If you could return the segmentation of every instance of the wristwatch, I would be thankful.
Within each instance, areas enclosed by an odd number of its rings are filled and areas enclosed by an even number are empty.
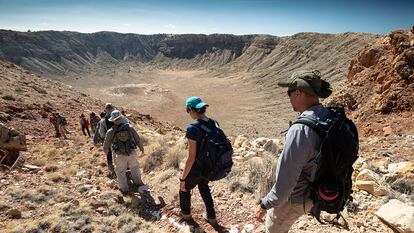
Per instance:
[[[180,182],[185,182],[185,179],[183,179],[179,178]]]
[[[266,206],[263,204],[261,199],[259,199],[258,203],[262,209],[267,210]]]

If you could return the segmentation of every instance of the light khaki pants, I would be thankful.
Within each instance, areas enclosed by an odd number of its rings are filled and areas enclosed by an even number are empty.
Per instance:
[[[126,175],[127,168],[129,168],[131,173],[132,178],[135,184],[139,185],[143,184],[140,173],[138,160],[137,159],[137,154],[135,150],[133,150],[129,156],[125,155],[117,154],[115,153],[114,163],[115,165],[115,172],[116,174],[119,187],[123,192],[127,192],[129,191],[128,182]]]
[[[266,233],[287,233],[296,220],[304,214],[309,212],[312,207],[312,203],[311,200],[307,200],[305,206],[305,211],[303,203],[293,203],[287,202],[283,204],[277,208],[272,208],[267,211],[265,222],[265,229]]]

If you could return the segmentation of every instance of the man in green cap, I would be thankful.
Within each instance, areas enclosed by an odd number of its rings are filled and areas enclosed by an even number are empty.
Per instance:
[[[310,211],[312,204],[309,194],[309,181],[312,181],[316,170],[316,165],[313,160],[319,151],[319,147],[321,140],[316,131],[312,130],[309,126],[302,124],[293,124],[288,130],[286,136],[285,145],[277,163],[275,183],[269,193],[260,200],[256,215],[259,221],[263,221],[266,213],[265,226],[266,232],[276,233],[277,232],[288,232],[291,226],[305,211]],[[287,93],[294,111],[299,112],[301,116],[309,116],[319,120],[324,121],[330,117],[330,111],[319,102],[319,98],[327,98],[332,92],[329,83],[321,79],[319,71],[299,71],[294,73],[290,78],[282,80],[278,83],[279,86],[288,88]]]

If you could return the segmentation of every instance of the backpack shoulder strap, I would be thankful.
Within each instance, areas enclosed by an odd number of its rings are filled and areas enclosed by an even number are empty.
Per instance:
[[[209,126],[208,127],[204,121],[197,120],[197,122],[190,124],[192,125],[199,129],[200,129],[207,133],[210,133],[212,130]],[[218,122],[214,120],[213,120],[215,123],[215,125],[218,129],[219,127]]]
[[[307,126],[317,132],[320,137],[324,137],[325,136],[328,125],[327,123],[319,120],[312,116],[300,116],[296,121],[292,123],[292,125],[297,124],[302,124]]]

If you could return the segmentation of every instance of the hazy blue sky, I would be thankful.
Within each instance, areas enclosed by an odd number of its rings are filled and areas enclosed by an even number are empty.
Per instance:
[[[90,0],[0,0],[0,29],[8,29],[24,31],[29,30],[66,30],[84,32],[106,31],[129,32],[145,34],[164,33],[202,33],[206,34],[217,33],[290,35],[300,32],[320,32],[324,33],[357,32],[366,32],[384,34],[399,28],[410,28],[414,23],[414,0],[408,1],[328,1],[322,0],[296,1],[260,0],[194,0],[190,1],[178,0]]]

